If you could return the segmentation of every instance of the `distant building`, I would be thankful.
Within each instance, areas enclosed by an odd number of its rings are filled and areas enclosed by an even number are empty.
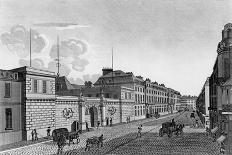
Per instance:
[[[178,110],[183,109],[187,109],[185,108],[189,109],[196,110],[196,101],[197,97],[196,96],[184,95],[185,96],[181,96],[180,99],[179,103],[176,109]]]
[[[146,113],[148,113],[152,114],[156,112],[162,113],[173,112],[174,109],[175,111],[175,104],[179,101],[180,93],[170,88],[166,88],[164,84],[158,84],[157,82],[153,82],[149,79],[144,80],[142,76],[136,76],[131,72],[124,72],[120,70],[117,70],[113,71],[112,69],[108,68],[104,68],[102,69],[103,73],[102,75],[94,84],[94,86],[102,86],[100,85],[109,86],[124,86],[132,89],[135,91],[131,94],[127,94],[133,96],[134,96],[134,102],[138,104],[142,104],[146,106]]]

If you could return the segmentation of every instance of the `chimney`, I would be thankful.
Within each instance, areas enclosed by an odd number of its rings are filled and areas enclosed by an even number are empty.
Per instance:
[[[103,68],[102,70],[102,74],[103,76],[111,72],[113,72],[113,69],[111,68]]]

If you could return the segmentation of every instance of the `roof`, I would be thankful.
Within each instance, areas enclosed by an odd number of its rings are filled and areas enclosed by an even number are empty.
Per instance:
[[[74,89],[73,85],[69,82],[65,76],[61,76],[63,77],[57,77],[56,79],[56,83],[60,83],[61,86],[62,84],[62,90],[69,90]]]
[[[129,76],[133,74],[131,73],[126,73],[120,70],[116,70],[114,71],[109,73],[103,76],[100,77],[111,77],[114,76],[112,77],[123,76]]]
[[[71,84],[74,89],[80,89],[85,86],[83,85]]]

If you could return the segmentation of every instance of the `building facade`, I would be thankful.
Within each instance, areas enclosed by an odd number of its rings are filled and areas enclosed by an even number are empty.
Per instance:
[[[196,101],[196,108],[199,113],[198,113],[202,123],[204,124],[205,128],[210,128],[209,110],[210,103],[209,90],[209,89],[209,76],[204,84],[200,94],[199,95]]]
[[[22,139],[22,126],[21,109],[22,105],[21,98],[21,84],[18,79],[18,73],[16,72],[8,71],[4,70],[0,70],[0,111],[1,115],[0,124],[1,124],[0,129],[0,145],[12,143],[23,140]]]
[[[232,23],[227,23],[222,31],[222,38],[217,47],[217,52],[218,54],[215,63],[213,67],[213,71],[209,79],[209,102],[210,100],[209,108],[210,128],[217,136],[219,140],[222,139],[226,139],[226,140],[222,142],[226,144],[226,154],[231,154],[232,152],[232,147],[229,145],[232,144],[232,102],[231,98],[232,94],[231,92],[232,80],[231,82],[232,74],[232,58],[231,56],[232,52],[231,48],[232,42]],[[227,138],[219,138],[223,136]]]
[[[120,70],[113,71],[112,69],[108,68],[104,68],[102,69],[103,73],[102,75],[94,84],[95,86],[99,86],[104,85],[110,86],[114,85],[119,86],[124,86],[132,89],[135,91],[131,93],[131,96],[134,96],[134,102],[138,104],[139,105],[140,104],[146,108],[145,113],[148,114],[148,113],[152,114],[156,112],[158,112],[162,114],[170,112],[172,113],[175,109],[175,104],[179,102],[180,93],[170,88],[166,88],[164,84],[158,84],[157,82],[153,82],[148,78],[144,80],[142,76],[136,76],[131,72],[124,72]]]
[[[90,84],[79,86],[71,84],[65,77],[57,77],[54,72],[34,68],[26,66],[6,71],[0,69],[0,80],[1,90],[0,96],[1,124],[3,124],[0,135],[3,140],[0,145],[7,144],[23,140],[32,140],[32,130],[36,129],[39,138],[47,136],[47,130],[49,127],[52,131],[57,128],[67,128],[69,131],[86,130],[86,123],[93,128],[97,126],[98,120],[104,126],[146,118],[148,109],[150,113],[159,112],[161,115],[170,112],[175,103],[178,101],[179,92],[161,85],[152,82],[148,79],[144,80],[141,76],[134,76],[133,73],[126,73],[122,71],[113,71],[110,69],[103,69],[103,74],[93,86]]]
[[[180,99],[179,103],[176,107],[177,110],[182,110],[187,108],[188,109],[192,110],[196,110],[196,102],[197,98],[196,96],[192,96],[188,95],[188,96],[186,95],[184,95],[180,97]]]

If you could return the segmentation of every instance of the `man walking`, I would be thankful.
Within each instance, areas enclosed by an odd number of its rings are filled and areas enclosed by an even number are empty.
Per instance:
[[[138,130],[137,137],[135,138],[141,137],[139,138],[141,138],[142,126],[141,124],[138,128]]]
[[[112,126],[112,118],[110,118],[110,126]]]
[[[86,130],[89,132],[88,122],[86,122]]]
[[[98,129],[100,125],[100,121],[98,121],[97,124],[97,129]]]

